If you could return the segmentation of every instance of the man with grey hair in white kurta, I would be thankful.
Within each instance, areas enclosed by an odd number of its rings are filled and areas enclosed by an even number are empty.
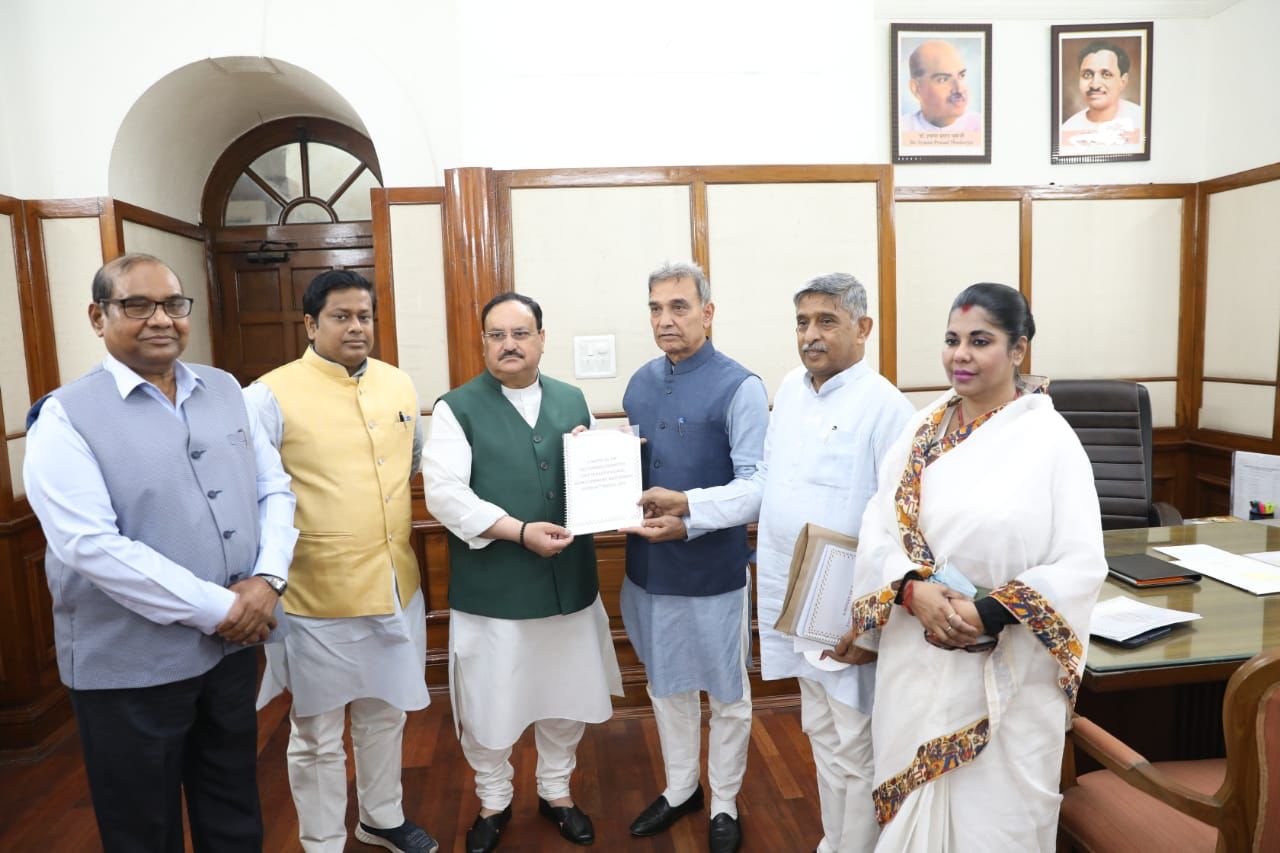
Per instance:
[[[767,680],[798,677],[802,701],[802,725],[811,742],[817,771],[824,837],[818,846],[819,853],[871,851],[878,832],[871,796],[873,769],[870,722],[875,674],[874,664],[847,667],[842,664],[866,661],[871,654],[855,648],[840,662],[796,651],[793,639],[772,629],[781,611],[795,541],[807,522],[853,536],[858,533],[865,504],[876,491],[879,462],[912,413],[912,407],[896,388],[867,365],[864,354],[873,323],[867,312],[865,288],[851,275],[834,273],[810,279],[795,295],[796,336],[802,366],[785,376],[776,393],[761,461],[752,477],[720,487],[679,492],[653,488],[644,493],[646,512],[685,517],[690,528],[716,528],[736,526],[758,518],[757,579],[762,675]]]

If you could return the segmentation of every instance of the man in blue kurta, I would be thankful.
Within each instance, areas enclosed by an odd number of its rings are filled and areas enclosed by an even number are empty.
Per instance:
[[[644,837],[665,831],[681,816],[704,807],[704,794],[699,781],[701,691],[707,691],[711,710],[708,773],[712,796],[709,842],[712,853],[737,850],[742,841],[735,800],[745,771],[751,724],[751,700],[746,670],[749,651],[749,549],[745,525],[713,531],[690,529],[679,518],[654,518],[628,535],[621,603],[626,630],[645,667],[662,749],[667,788],[631,825],[631,834]],[[665,354],[643,366],[631,378],[624,396],[624,410],[646,440],[642,453],[645,486],[679,490],[722,485],[752,476],[761,457],[768,420],[767,396],[762,380],[715,348],[707,337],[714,312],[708,280],[696,264],[666,264],[649,276],[649,310],[655,341]]]

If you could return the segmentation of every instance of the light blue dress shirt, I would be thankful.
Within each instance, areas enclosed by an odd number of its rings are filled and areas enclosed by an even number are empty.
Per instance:
[[[229,589],[203,580],[146,545],[123,536],[99,464],[86,442],[71,424],[59,400],[48,398],[29,431],[23,475],[29,502],[41,519],[50,549],[66,565],[80,573],[119,604],[159,624],[184,624],[211,635],[225,618],[236,597]],[[264,434],[252,406],[246,406],[256,466],[260,529],[259,550],[253,573],[287,578],[297,531],[292,525],[295,499],[278,453]],[[201,379],[181,362],[175,362],[176,398],[171,402],[157,387],[108,354],[101,365],[113,377],[122,399],[139,386],[186,424],[185,403]]]

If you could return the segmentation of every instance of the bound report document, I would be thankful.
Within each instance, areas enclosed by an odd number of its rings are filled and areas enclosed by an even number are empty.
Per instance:
[[[802,531],[794,549],[785,598],[775,630],[823,647],[832,648],[852,626],[852,590],[856,559],[857,539],[810,523]]]
[[[643,522],[643,512],[638,502],[643,489],[641,470],[640,441],[632,426],[622,428],[612,427],[594,429],[563,436],[566,501],[566,526],[574,536],[629,527],[639,527]]]

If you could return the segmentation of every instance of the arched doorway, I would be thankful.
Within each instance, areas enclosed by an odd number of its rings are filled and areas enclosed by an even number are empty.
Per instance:
[[[373,259],[370,189],[381,186],[381,173],[372,143],[362,134],[336,122],[311,116],[270,121],[241,136],[227,148],[211,170],[202,199],[202,221],[210,236],[216,344],[220,365],[246,384],[273,368],[301,356],[307,345],[302,312],[302,296],[308,283],[323,270],[346,267],[373,280]]]

